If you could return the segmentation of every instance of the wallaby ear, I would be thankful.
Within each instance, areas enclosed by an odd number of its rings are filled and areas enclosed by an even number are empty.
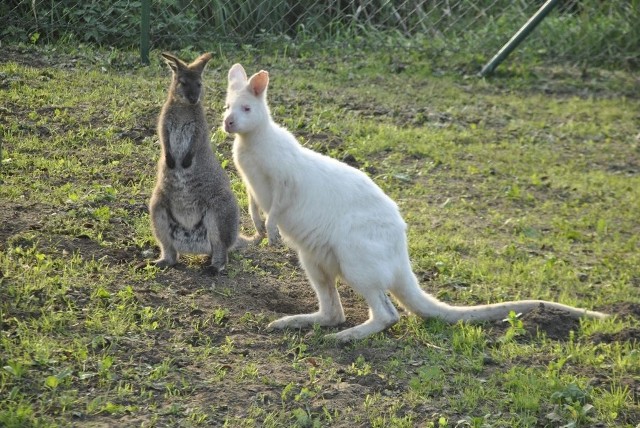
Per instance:
[[[249,85],[252,91],[255,96],[259,96],[264,93],[267,88],[269,81],[269,74],[266,70],[262,70],[252,76],[249,80]]]
[[[186,67],[186,63],[185,65],[180,59],[169,53],[165,52],[160,54],[165,60],[165,61],[171,69],[175,72],[177,72],[179,68],[184,67]]]
[[[235,63],[230,69],[228,73],[228,79],[229,83],[235,82],[238,81],[242,82],[246,82],[247,78],[247,75],[242,65],[238,63]]]
[[[208,52],[201,55],[188,66],[191,68],[197,70],[201,72],[202,72],[207,64],[212,58],[212,53]]]

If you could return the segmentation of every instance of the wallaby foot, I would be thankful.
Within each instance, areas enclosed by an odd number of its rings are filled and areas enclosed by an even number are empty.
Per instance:
[[[175,266],[174,265],[178,262],[174,259],[160,258],[149,263],[157,267],[162,269],[163,268]]]
[[[160,258],[156,260],[144,260],[136,264],[133,268],[137,270],[146,268],[148,266],[154,266],[163,269],[167,267],[173,266],[177,263],[177,259],[174,258],[173,261],[167,258]]]
[[[224,270],[225,266],[219,267],[212,265],[208,265],[204,268],[204,272],[211,275],[211,276],[215,276],[219,274]]]
[[[210,265],[208,269],[210,271],[215,275],[222,271],[225,267],[228,261],[228,254],[226,248],[218,248],[218,250],[211,256],[211,260]]]
[[[270,330],[290,328],[303,328],[312,326],[315,324],[325,327],[335,326],[341,324],[345,321],[344,315],[336,314],[332,316],[324,313],[316,312],[315,313],[286,316],[278,319],[268,324],[267,328]]]
[[[323,337],[329,340],[334,340],[340,342],[347,342],[362,339],[376,333],[383,331],[395,323],[394,322],[386,323],[377,320],[375,321],[370,320],[362,324],[341,331],[337,333],[328,334]]]

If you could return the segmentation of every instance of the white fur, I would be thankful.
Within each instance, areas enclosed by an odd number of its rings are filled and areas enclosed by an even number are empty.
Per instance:
[[[568,311],[574,316],[605,317],[601,314],[555,303],[533,300],[467,307],[454,307],[439,301],[421,289],[410,265],[405,232],[406,226],[395,203],[363,172],[301,146],[292,134],[272,121],[266,99],[268,72],[262,71],[248,79],[240,63],[230,69],[224,124],[225,131],[236,134],[233,150],[234,160],[248,191],[251,217],[259,234],[267,233],[270,245],[277,242],[279,232],[287,244],[295,249],[319,300],[319,309],[316,313],[287,316],[272,322],[270,328],[306,327],[317,323],[325,327],[343,323],[345,319],[335,282],[339,277],[364,297],[370,309],[370,319],[364,323],[331,336],[343,341],[362,338],[390,327],[400,318],[387,293],[392,295],[409,310],[424,318],[438,317],[450,322],[461,320],[477,321],[503,319],[511,311],[527,312],[542,304]],[[260,215],[260,210],[266,215],[266,226]]]

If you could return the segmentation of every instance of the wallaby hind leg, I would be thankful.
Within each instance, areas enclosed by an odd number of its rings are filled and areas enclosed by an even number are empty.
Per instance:
[[[210,267],[215,274],[223,270],[228,260],[228,249],[221,238],[221,233],[213,210],[208,210],[205,214],[203,221],[210,247],[210,252],[211,260]]]
[[[342,274],[345,282],[364,298],[369,307],[369,319],[363,323],[357,326],[327,336],[342,342],[360,339],[387,329],[399,320],[399,313],[387,293],[388,284],[392,282],[392,276],[381,260],[376,266],[369,266],[363,270],[358,265],[356,260],[343,259],[340,266],[344,266]],[[376,260],[371,254],[366,255],[366,249],[361,249],[360,254],[366,260]]]
[[[369,311],[370,317],[366,322],[351,328],[346,329],[335,334],[326,335],[327,338],[335,339],[342,342],[360,339],[382,331],[396,323],[399,319],[399,315],[391,300],[383,290],[372,290],[364,296],[370,308]]]
[[[161,252],[160,258],[152,262],[155,265],[161,268],[176,265],[178,254],[173,244],[173,239],[171,235],[171,230],[168,212],[166,208],[159,206],[152,206],[150,210],[151,216],[153,233],[160,246]]]
[[[345,322],[345,317],[339,294],[335,283],[336,279],[336,275],[322,266],[318,266],[310,257],[306,257],[300,252],[300,261],[318,298],[319,306],[319,311],[308,314],[301,314],[283,317],[270,323],[268,327],[272,329],[295,328],[301,328],[311,326],[316,323],[322,326],[334,326]]]
[[[216,274],[223,271],[228,261],[228,253],[225,247],[220,244],[218,247],[214,248],[211,255],[211,259],[210,268],[213,274]]]

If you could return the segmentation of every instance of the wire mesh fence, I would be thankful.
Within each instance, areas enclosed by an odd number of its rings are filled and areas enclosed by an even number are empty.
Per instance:
[[[149,41],[151,49],[211,49],[217,45],[250,45],[265,47],[277,42],[294,46],[321,44],[417,49],[436,54],[450,55],[457,54],[482,61],[491,57],[542,4],[542,0],[370,0],[353,1],[341,0],[255,0],[239,1],[217,0],[118,0],[109,2],[99,1],[41,0],[5,0],[0,6],[0,15],[4,21],[0,27],[0,37],[6,42],[23,41],[32,43],[81,42],[124,48],[139,47],[144,2],[149,1]],[[559,0],[557,6],[516,54],[542,61],[569,61],[582,65],[626,67],[639,67],[640,61],[640,0]]]

